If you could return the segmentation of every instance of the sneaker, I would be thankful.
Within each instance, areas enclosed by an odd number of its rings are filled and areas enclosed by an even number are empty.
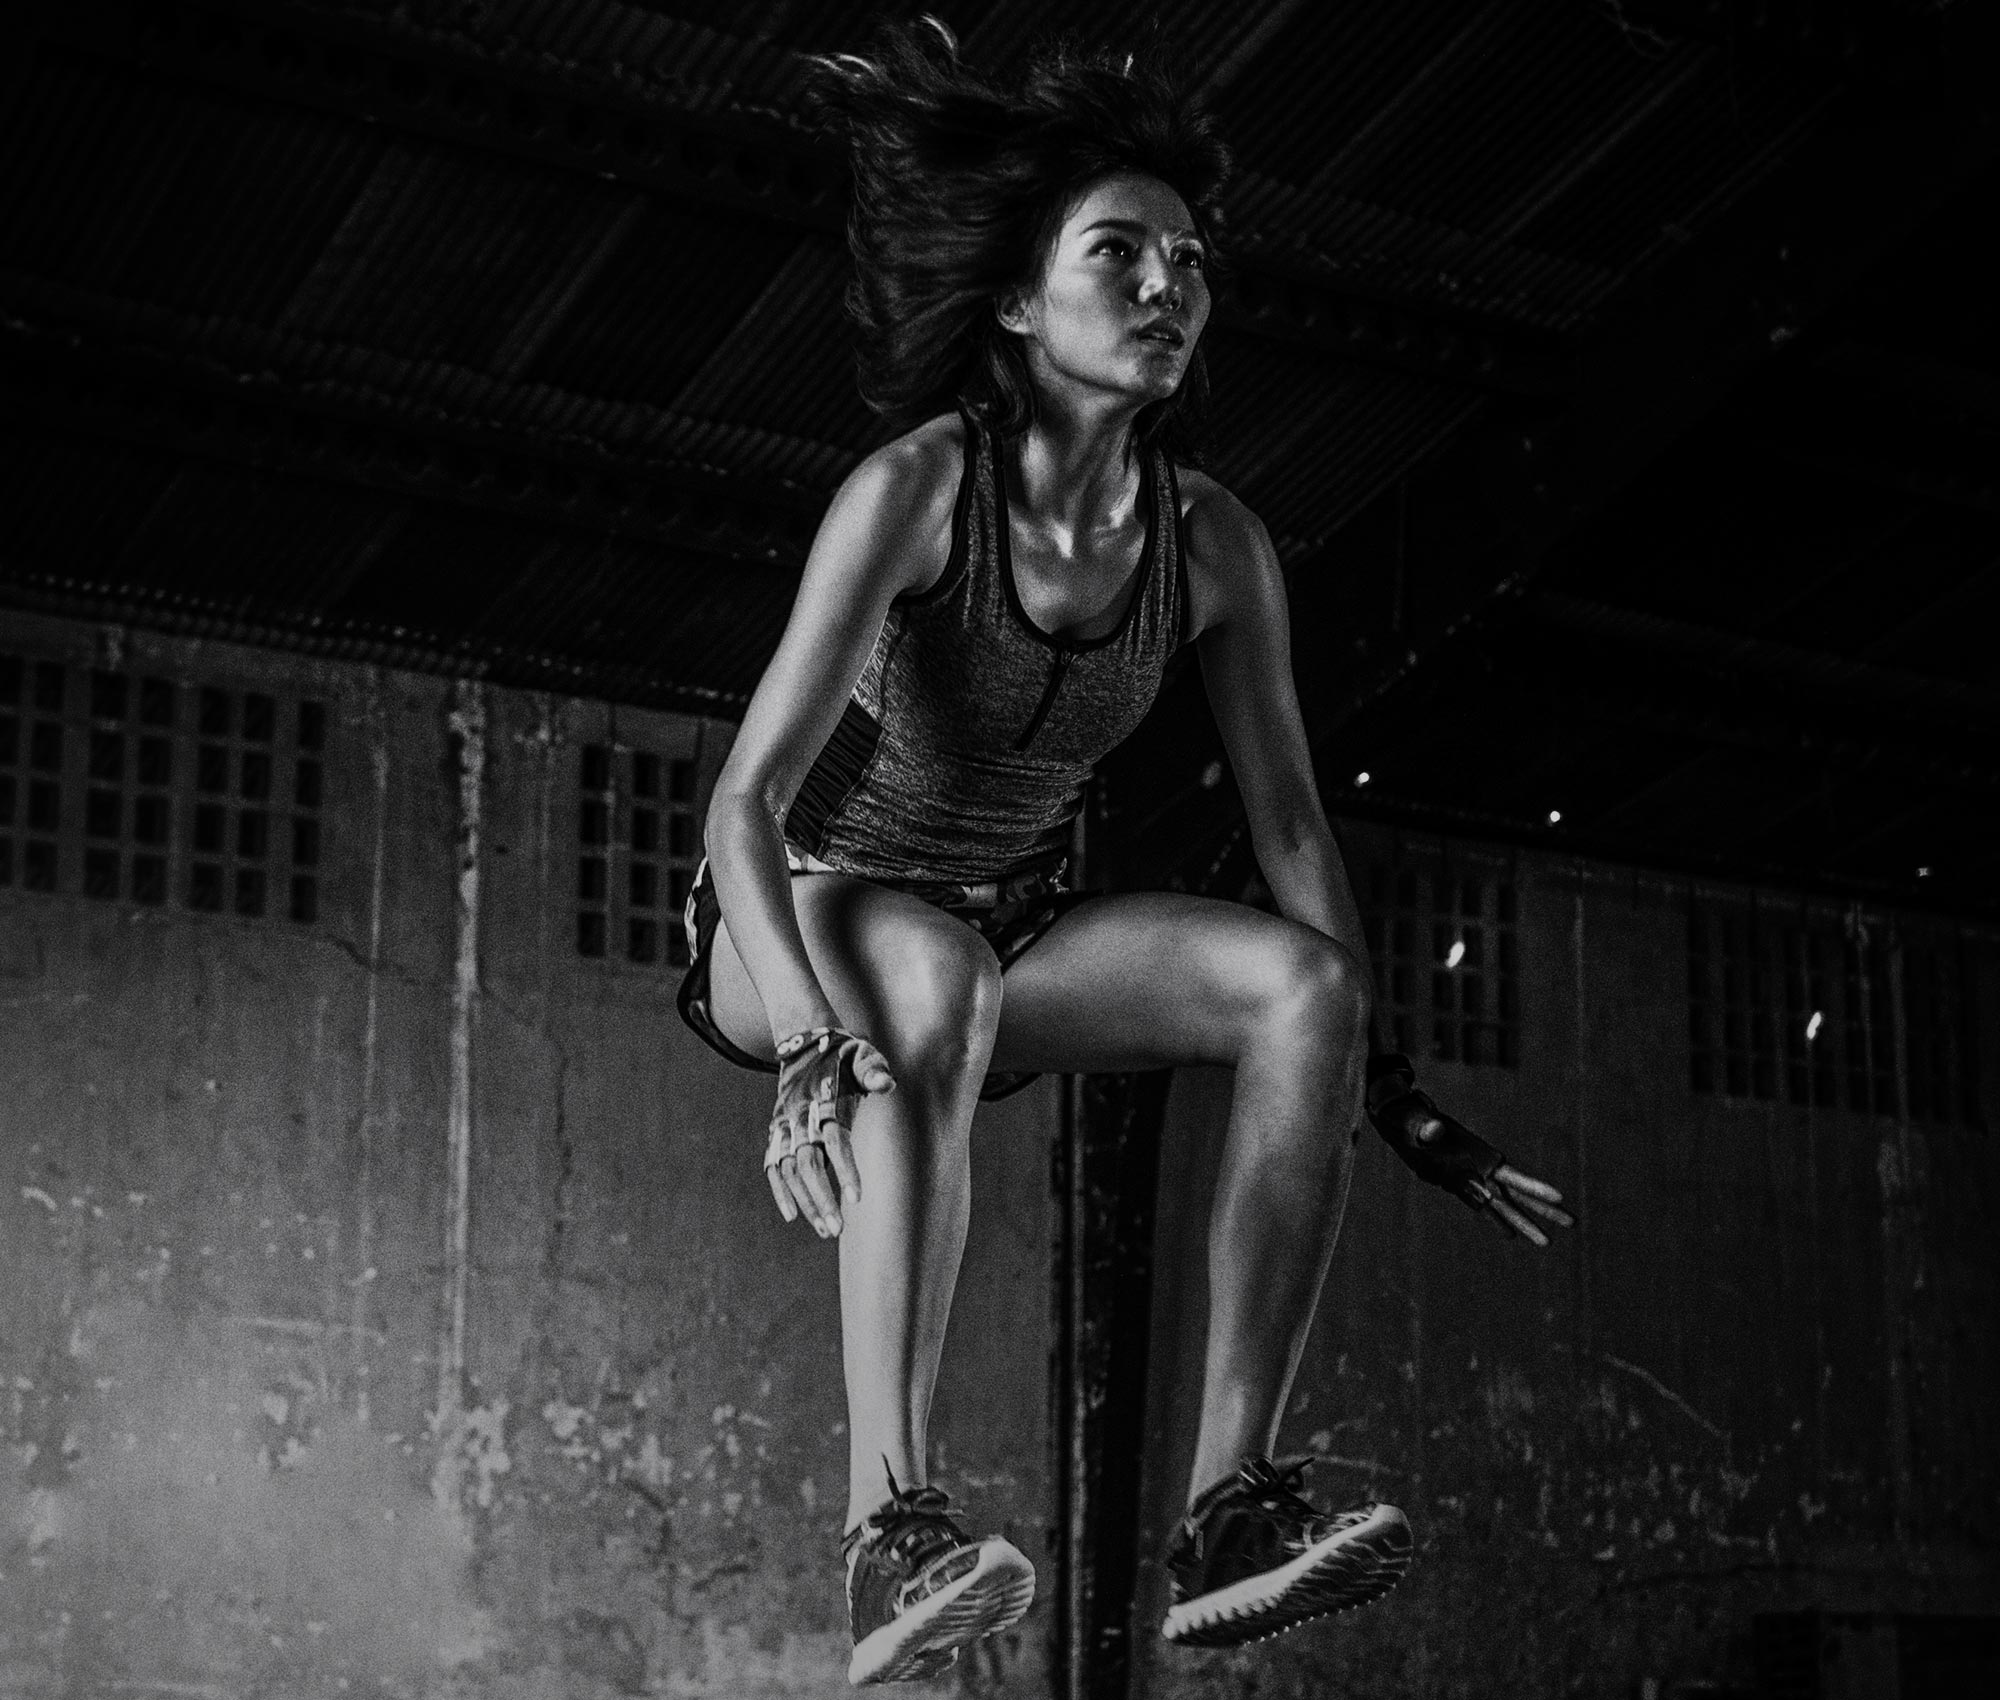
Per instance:
[[[842,1544],[847,1563],[847,1594],[854,1649],[847,1676],[852,1686],[937,1677],[954,1663],[961,1647],[1011,1626],[1027,1612],[1036,1588],[1033,1567],[1020,1551],[999,1535],[973,1541],[946,1510],[947,1496],[935,1487],[898,1488],[891,1477],[891,1498],[846,1536]]]
[[[1323,1513],[1298,1495],[1312,1458],[1275,1465],[1263,1458],[1247,1458],[1237,1473],[1204,1491],[1177,1532],[1168,1553],[1172,1601],[1161,1631],[1167,1641],[1189,1646],[1228,1646],[1265,1638],[1309,1620],[1366,1603],[1393,1589],[1407,1568],[1413,1544],[1408,1523],[1400,1509],[1375,1503],[1339,1513]]]

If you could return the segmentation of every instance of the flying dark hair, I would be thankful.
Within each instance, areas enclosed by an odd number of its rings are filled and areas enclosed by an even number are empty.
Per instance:
[[[1063,219],[1087,187],[1111,174],[1131,172],[1154,177],[1176,191],[1189,209],[1213,267],[1222,191],[1231,161],[1205,110],[1177,85],[1157,54],[1115,56],[1058,45],[1033,56],[1016,78],[1001,81],[967,67],[948,28],[927,17],[882,28],[868,53],[817,59],[811,88],[816,114],[849,148],[853,187],[848,233],[856,270],[845,303],[858,332],[857,369],[862,398],[897,429],[960,407],[1003,437],[1020,432],[1034,418],[1035,398],[1020,341],[997,322],[997,298],[1037,283]],[[1140,447],[1159,446],[1182,463],[1199,463],[1209,398],[1205,359],[1197,347],[1178,393],[1141,410],[1134,429]]]

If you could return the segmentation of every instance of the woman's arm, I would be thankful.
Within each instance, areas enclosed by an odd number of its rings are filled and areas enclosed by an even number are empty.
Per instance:
[[[754,694],[711,799],[705,826],[705,850],[730,938],[762,1002],[774,1041],[839,1022],[806,954],[792,900],[780,829],[794,797],[837,723],[875,644],[894,596],[934,581],[945,560],[962,445],[957,421],[937,421],[872,454],[851,473],[833,499],[812,546],[786,631]]]
[[[1243,796],[1258,864],[1284,915],[1318,928],[1346,946],[1368,973],[1368,956],[1362,924],[1345,867],[1318,796],[1291,668],[1289,629],[1281,568],[1264,526],[1230,494],[1207,480],[1186,516],[1197,604],[1195,614],[1207,691]],[[1368,1114],[1385,1141],[1423,1179],[1448,1190],[1538,1247],[1549,1243],[1542,1225],[1571,1226],[1559,1190],[1507,1164],[1502,1153],[1438,1109],[1417,1086],[1409,1059],[1387,1055],[1371,1017]]]
[[[1191,576],[1204,685],[1244,802],[1257,864],[1283,915],[1323,931],[1348,949],[1366,972],[1369,961],[1363,926],[1345,865],[1318,795],[1292,672],[1289,621],[1281,567],[1263,522],[1227,491],[1205,478],[1186,515],[1190,555],[1200,568]]]

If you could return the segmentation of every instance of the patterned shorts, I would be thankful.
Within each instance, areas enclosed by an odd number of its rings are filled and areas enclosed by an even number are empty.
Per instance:
[[[1064,914],[1096,895],[1068,891],[1062,884],[1065,862],[1048,869],[1026,872],[1001,881],[966,884],[938,881],[869,881],[926,901],[970,925],[995,951],[1003,973]],[[678,993],[677,1006],[685,1023],[713,1049],[736,1065],[774,1075],[780,1071],[776,1061],[741,1049],[723,1034],[710,1013],[709,952],[721,914],[704,858],[699,868],[683,914],[691,961]],[[979,1096],[986,1100],[1001,1098],[1033,1082],[1035,1073],[989,1073]],[[787,862],[793,875],[841,871],[787,843]]]

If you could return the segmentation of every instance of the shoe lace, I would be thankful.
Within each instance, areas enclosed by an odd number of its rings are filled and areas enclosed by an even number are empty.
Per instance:
[[[1246,1459],[1238,1475],[1244,1493],[1269,1510],[1302,1520],[1319,1520],[1325,1514],[1301,1496],[1305,1475],[1317,1460],[1311,1453],[1278,1462],[1261,1458]]]
[[[933,1556],[963,1544],[966,1536],[948,1512],[949,1495],[934,1486],[900,1487],[889,1471],[890,1498],[844,1536],[841,1545],[842,1557],[851,1557],[857,1546],[879,1552],[910,1568],[918,1568]]]

